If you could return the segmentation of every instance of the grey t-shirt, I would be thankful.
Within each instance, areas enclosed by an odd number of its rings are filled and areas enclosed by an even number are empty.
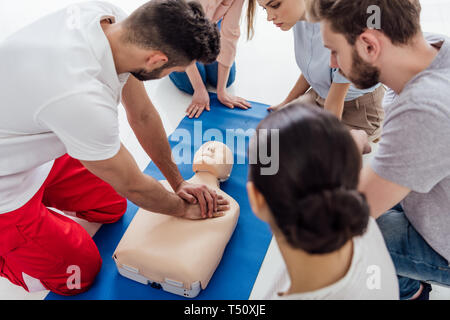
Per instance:
[[[372,167],[379,176],[412,190],[402,202],[405,213],[411,223],[432,248],[450,262],[450,94],[450,37],[433,35],[433,45],[441,48],[430,66],[408,82],[403,90],[390,105],[385,106],[386,115],[383,132],[378,151],[372,162]]]

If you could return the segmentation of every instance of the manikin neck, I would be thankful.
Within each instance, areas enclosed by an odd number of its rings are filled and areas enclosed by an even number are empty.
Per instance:
[[[204,184],[210,187],[215,188],[219,187],[219,181],[217,177],[211,173],[206,171],[197,171],[193,177],[190,180],[191,183],[197,183]]]

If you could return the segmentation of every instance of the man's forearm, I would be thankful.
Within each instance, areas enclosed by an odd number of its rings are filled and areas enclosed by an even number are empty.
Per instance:
[[[185,207],[185,203],[177,194],[170,192],[155,179],[141,172],[134,159],[125,146],[121,145],[118,153],[111,158],[105,160],[95,161],[88,161],[80,160],[84,167],[92,173],[110,185],[122,196],[128,199],[137,205],[149,211],[172,215],[183,215]]]
[[[132,202],[139,207],[152,212],[176,216],[181,216],[184,212],[184,200],[174,193],[168,191],[155,179],[147,175],[143,174],[142,179],[140,179],[130,188],[125,196]]]
[[[131,126],[136,136],[142,147],[161,171],[175,192],[177,188],[184,180],[181,175],[176,164],[172,161],[172,155],[169,143],[160,117],[157,111],[151,105],[151,112],[145,117],[136,122],[130,123]]]
[[[132,77],[130,77],[123,89],[122,100],[127,113],[127,118],[129,123],[142,147],[162,172],[174,190],[184,181],[176,165],[172,160],[171,150],[164,127],[158,112],[148,96],[143,83]]]
[[[360,175],[360,179],[358,187],[359,191],[365,194],[370,208],[371,216],[376,219],[400,202],[412,191],[410,189],[385,179],[380,176],[374,171],[370,165],[366,165],[361,171]]]

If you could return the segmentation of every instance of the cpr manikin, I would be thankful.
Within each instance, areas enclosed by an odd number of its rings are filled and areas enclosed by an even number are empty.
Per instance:
[[[202,145],[194,156],[193,170],[196,174],[187,181],[191,183],[204,184],[213,189],[229,201],[230,209],[222,216],[215,218],[200,220],[191,220],[154,213],[139,209],[128,228],[115,251],[113,257],[120,273],[124,276],[145,284],[151,283],[152,287],[162,288],[167,291],[188,297],[195,297],[201,289],[205,289],[220,261],[226,246],[235,228],[239,214],[239,204],[227,194],[220,190],[219,181],[224,181],[229,178],[233,164],[233,154],[227,146],[217,141],[211,141]],[[166,189],[173,191],[167,181],[159,181]]]

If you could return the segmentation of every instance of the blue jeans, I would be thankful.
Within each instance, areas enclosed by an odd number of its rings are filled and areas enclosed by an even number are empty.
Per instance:
[[[400,294],[400,299],[409,299],[420,289],[420,282],[434,283],[446,286],[450,286],[450,269],[448,261],[431,248],[422,237],[414,228],[408,220],[401,205],[397,205],[377,219],[378,225],[382,233],[396,269],[399,282]]]
[[[196,65],[199,72],[205,85],[208,83],[216,88],[218,79],[218,62],[216,61],[213,63],[205,65],[197,62]],[[174,72],[169,75],[169,77],[176,87],[182,91],[192,95],[194,92],[194,90],[188,76],[185,72]],[[225,87],[229,87],[235,80],[236,70],[236,66],[234,62],[230,70],[228,81]]]

